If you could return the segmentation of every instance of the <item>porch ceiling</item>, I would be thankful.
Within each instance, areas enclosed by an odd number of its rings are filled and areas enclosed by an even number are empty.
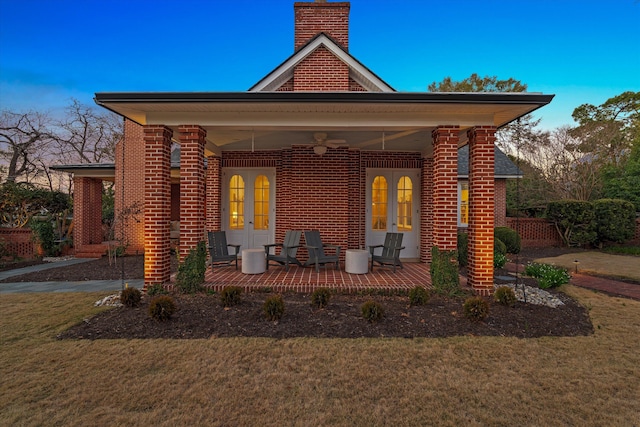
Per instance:
[[[432,143],[431,132],[438,125],[458,125],[461,129],[461,144],[466,143],[466,130],[472,126],[483,125],[502,126],[549,103],[554,96],[534,93],[439,93],[301,92],[208,92],[204,93],[96,93],[96,103],[118,114],[142,125],[161,124],[172,128],[177,136],[177,126],[185,124],[198,124],[207,130],[207,151],[217,153],[223,150],[251,150],[276,149],[303,144],[313,144],[313,132],[326,132],[329,139],[345,139],[349,147],[370,150],[392,150],[430,152]]]

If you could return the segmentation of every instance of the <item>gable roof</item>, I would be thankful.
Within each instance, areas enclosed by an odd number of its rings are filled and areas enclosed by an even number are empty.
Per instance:
[[[495,145],[495,153],[494,157],[495,161],[495,165],[494,174],[495,178],[522,178],[523,172],[509,159],[510,158]],[[458,149],[458,162],[457,166],[458,172],[458,178],[468,178],[469,174],[469,146],[468,144]]]
[[[292,78],[296,65],[302,61],[322,46],[347,65],[349,69],[349,77],[369,91],[374,92],[395,92],[394,89],[344,49],[328,35],[323,32],[319,33],[302,46],[281,64],[250,88],[248,92],[271,91],[275,91]]]

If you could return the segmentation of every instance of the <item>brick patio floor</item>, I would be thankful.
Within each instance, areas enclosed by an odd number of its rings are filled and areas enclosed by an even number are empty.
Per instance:
[[[301,292],[311,292],[320,287],[326,287],[338,289],[347,292],[354,292],[375,290],[386,291],[408,290],[417,285],[421,285],[430,288],[431,284],[429,269],[429,264],[404,262],[404,269],[397,268],[395,273],[390,269],[376,267],[373,272],[365,274],[349,274],[344,271],[344,264],[339,271],[330,267],[321,268],[318,274],[314,268],[304,268],[296,266],[290,266],[289,271],[285,271],[284,267],[272,266],[265,273],[257,274],[243,274],[240,267],[236,271],[234,267],[218,267],[214,271],[210,268],[206,270],[204,287],[219,291],[226,286],[232,285],[239,286],[248,290],[269,288],[276,292],[292,291]],[[171,282],[175,284],[175,275],[171,275]]]

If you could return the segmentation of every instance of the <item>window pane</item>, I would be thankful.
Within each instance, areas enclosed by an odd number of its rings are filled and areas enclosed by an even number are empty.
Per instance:
[[[411,177],[404,176],[399,179],[397,189],[397,223],[398,231],[412,231],[412,199],[413,193]]]
[[[240,230],[244,229],[244,196],[245,186],[243,178],[239,175],[235,175],[231,177],[229,185],[229,228],[233,230]]]
[[[383,231],[387,230],[387,221],[388,189],[386,178],[382,176],[375,176],[372,186],[372,230],[381,230]]]
[[[269,181],[267,177],[262,174],[255,179],[254,194],[254,229],[259,230],[267,230],[269,226]]]
[[[460,209],[460,225],[468,225],[469,205],[469,189],[468,182],[460,182],[460,201],[459,205]]]

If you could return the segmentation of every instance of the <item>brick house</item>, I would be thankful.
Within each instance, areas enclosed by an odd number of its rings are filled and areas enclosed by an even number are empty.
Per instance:
[[[229,240],[250,248],[281,240],[286,230],[319,229],[325,241],[355,249],[382,242],[387,231],[404,232],[404,258],[428,263],[433,244],[444,250],[455,250],[459,217],[459,174],[468,187],[469,282],[478,294],[490,294],[493,287],[493,227],[504,222],[504,212],[495,219],[496,191],[504,201],[502,186],[495,179],[494,132],[500,127],[549,103],[554,96],[531,93],[399,93],[349,53],[349,2],[295,2],[294,6],[295,24],[294,53],[246,92],[150,93],[96,93],[95,102],[125,118],[125,136],[116,149],[116,164],[67,167],[74,172],[75,250],[102,240],[98,235],[101,180],[116,179],[116,213],[139,202],[144,212],[139,221],[130,221],[126,228],[129,251],[145,251],[145,285],[168,282],[172,221],[179,221],[180,254],[185,255],[203,238],[205,230],[225,230]],[[458,171],[458,149],[468,145],[467,175]],[[172,144],[180,144],[180,159],[172,158]]]

